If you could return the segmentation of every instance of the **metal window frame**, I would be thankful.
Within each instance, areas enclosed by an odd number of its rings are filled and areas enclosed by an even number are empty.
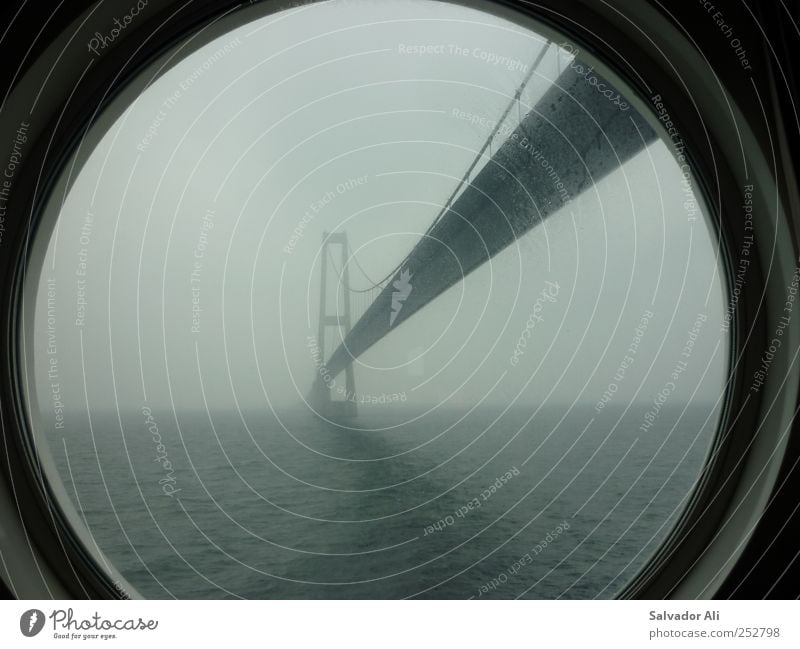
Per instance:
[[[787,445],[798,437],[792,429],[800,376],[790,349],[800,347],[800,318],[794,321],[761,392],[753,394],[748,387],[776,318],[775,312],[797,263],[800,240],[796,225],[797,188],[777,130],[774,80],[763,83],[763,104],[744,96],[734,67],[721,77],[665,8],[643,2],[576,0],[566,11],[559,1],[517,2],[507,1],[474,3],[518,22],[529,17],[552,28],[552,38],[567,33],[612,81],[620,79],[641,93],[636,106],[643,115],[652,114],[645,98],[654,90],[675,107],[672,115],[691,151],[694,172],[714,213],[720,215],[718,234],[725,247],[729,287],[733,268],[732,250],[740,246],[743,233],[735,223],[744,182],[742,155],[746,161],[755,209],[764,218],[757,223],[758,259],[753,277],[743,289],[732,332],[731,381],[721,427],[701,483],[683,515],[661,547],[620,596],[656,599],[710,597],[719,594],[771,499],[788,460]],[[23,598],[120,597],[121,591],[98,563],[53,497],[31,437],[19,355],[20,303],[26,266],[35,267],[38,220],[43,202],[94,114],[110,123],[115,109],[137,94],[147,79],[137,75],[156,59],[171,52],[180,58],[241,22],[280,6],[276,1],[240,6],[233,2],[150,0],[146,12],[99,57],[87,57],[86,44],[95,29],[130,9],[130,1],[114,0],[90,7],[67,27],[17,80],[0,111],[0,142],[10,142],[17,124],[26,117],[31,96],[39,94],[23,170],[15,180],[0,263],[0,335],[0,431],[0,520],[5,521],[0,576],[15,596]],[[190,33],[195,35],[188,47],[175,46]],[[49,76],[57,62],[58,76]]]

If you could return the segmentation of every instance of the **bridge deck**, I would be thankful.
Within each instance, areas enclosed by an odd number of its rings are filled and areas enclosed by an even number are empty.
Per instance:
[[[624,108],[608,98],[570,65],[490,160],[423,238],[416,244],[391,280],[355,324],[326,364],[331,376],[336,376],[360,355],[450,287],[505,248],[641,150],[656,138],[655,130],[632,107]],[[392,295],[398,291],[395,282],[402,288],[401,271],[410,273],[412,287],[399,311],[392,317]],[[593,72],[600,82],[613,89],[612,85]]]

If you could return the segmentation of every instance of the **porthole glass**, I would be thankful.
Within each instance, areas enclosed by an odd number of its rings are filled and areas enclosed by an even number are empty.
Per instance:
[[[38,236],[42,270],[28,273],[24,350],[31,421],[48,478],[101,565],[145,597],[365,598],[612,598],[642,568],[676,523],[700,478],[724,401],[731,325],[716,230],[678,132],[669,129],[669,99],[641,97],[591,53],[553,30],[491,7],[422,1],[359,2],[343,0],[292,7],[265,16],[252,7],[228,31],[195,48],[189,41],[148,68],[143,90],[112,120],[91,125],[51,193]]]

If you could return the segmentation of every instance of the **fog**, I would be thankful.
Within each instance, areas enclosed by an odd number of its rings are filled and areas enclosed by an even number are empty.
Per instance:
[[[475,157],[546,42],[546,38],[503,19],[441,2],[347,2],[298,7],[250,22],[196,50],[159,74],[113,125],[71,180],[68,193],[52,195],[49,209],[60,216],[47,245],[43,272],[28,279],[38,286],[28,322],[29,390],[38,397],[47,426],[52,429],[54,384],[66,409],[164,408],[268,410],[303,406],[318,370],[308,338],[318,335],[321,247],[324,232],[345,232],[355,260],[348,264],[349,288],[365,289],[395,268],[433,221]],[[725,307],[715,237],[705,219],[689,218],[681,170],[665,141],[657,141],[411,318],[354,361],[356,393],[368,397],[402,396],[406,407],[504,405],[648,403],[670,382],[672,399],[715,403],[724,390],[728,339],[722,328]],[[551,44],[507,121],[512,128],[572,60],[570,53]],[[329,305],[341,305],[342,286],[328,283]],[[330,327],[327,356],[342,337]],[[686,362],[677,381],[669,377],[682,357]]]

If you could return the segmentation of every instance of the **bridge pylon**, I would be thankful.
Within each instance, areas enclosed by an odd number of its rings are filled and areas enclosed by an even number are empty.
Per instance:
[[[351,298],[350,294],[348,265],[349,251],[346,232],[323,232],[321,255],[319,318],[317,342],[320,362],[311,393],[311,405],[318,414],[326,418],[334,420],[352,418],[357,416],[354,368],[352,362],[343,369],[344,377],[344,387],[337,377],[329,374],[324,365],[326,361],[326,333],[329,328],[337,329],[340,336],[334,347],[346,338],[352,327]],[[340,246],[341,274],[337,279],[333,293],[335,297],[332,308],[328,298],[329,287],[328,266],[332,266],[336,278],[336,271],[331,250],[332,246]],[[339,298],[341,296],[342,314],[339,313]]]

